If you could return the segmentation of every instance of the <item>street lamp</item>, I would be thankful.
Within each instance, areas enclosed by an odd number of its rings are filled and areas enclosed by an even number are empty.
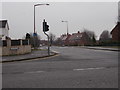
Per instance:
[[[67,24],[67,36],[69,34],[68,29],[68,21],[61,21],[64,22]]]
[[[35,4],[34,7],[34,34],[35,32],[35,8],[36,6],[45,5],[50,5],[48,4]]]
[[[42,5],[50,5],[48,4],[35,4],[34,7],[34,31],[33,35],[34,41],[34,50],[35,48],[35,36],[37,36],[35,29],[35,7]]]

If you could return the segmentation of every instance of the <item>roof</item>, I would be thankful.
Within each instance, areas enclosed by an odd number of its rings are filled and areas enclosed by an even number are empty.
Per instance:
[[[70,40],[80,40],[82,36],[82,33],[74,33],[74,35],[73,33],[69,39]]]
[[[66,34],[68,35],[64,34],[62,35],[61,35],[60,39],[64,41],[69,39],[71,35],[72,34]]]
[[[0,28],[5,28],[7,24],[7,27],[9,31],[9,27],[7,21],[8,20],[0,20]]]
[[[67,36],[65,36],[61,39],[64,40],[68,39],[67,38]]]
[[[61,40],[66,40],[67,36],[67,34],[66,36],[65,34],[61,36]]]
[[[115,31],[120,29],[117,28],[120,28],[120,22],[118,22],[116,26],[112,29],[111,34]]]

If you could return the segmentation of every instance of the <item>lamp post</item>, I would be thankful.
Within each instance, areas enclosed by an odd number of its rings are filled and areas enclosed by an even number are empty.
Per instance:
[[[68,21],[61,21],[64,22],[67,24],[67,36],[69,34],[68,27]]]
[[[61,22],[65,22],[67,26],[67,37],[68,38],[69,34],[68,27],[68,21],[63,21]],[[68,39],[67,40],[67,43],[69,47],[69,43]]]
[[[35,32],[35,8],[36,6],[45,5],[50,5],[48,4],[35,4],[34,7],[34,34]]]
[[[35,48],[35,35],[38,35],[34,33],[36,33],[35,26],[35,7],[42,5],[50,5],[48,4],[35,4],[34,7],[34,31],[33,35],[34,39],[34,50]]]

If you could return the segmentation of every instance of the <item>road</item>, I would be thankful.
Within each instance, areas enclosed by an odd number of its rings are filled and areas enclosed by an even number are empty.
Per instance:
[[[3,88],[117,88],[118,86],[118,52],[112,51],[96,50],[88,49],[77,47],[52,47],[52,49],[60,53],[58,54],[60,55],[43,59],[36,59],[28,61],[15,62],[9,63],[4,63],[2,67],[3,77],[3,85],[2,83]]]

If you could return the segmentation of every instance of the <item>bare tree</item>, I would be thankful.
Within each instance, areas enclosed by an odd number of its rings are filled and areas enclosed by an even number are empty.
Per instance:
[[[36,48],[39,47],[40,43],[40,36],[39,35],[35,36],[33,36],[33,33],[30,33],[30,40],[29,38],[31,46]]]
[[[57,38],[55,41],[55,45],[60,46],[63,44],[61,38]]]
[[[110,39],[110,32],[108,30],[104,30],[101,34],[99,40],[101,42],[109,41]]]
[[[118,22],[120,22],[120,16],[118,16]],[[119,13],[120,13],[120,12],[119,11]]]
[[[96,44],[96,36],[94,32],[87,29],[84,29],[84,34],[85,32],[88,36],[88,38],[87,38],[89,42],[91,42],[92,45]]]
[[[95,33],[94,32],[87,29],[84,29],[84,32],[89,36],[90,40],[92,40],[94,36],[95,39]]]
[[[54,42],[56,38],[55,34],[51,33],[49,33],[50,40],[50,44],[51,46]]]

